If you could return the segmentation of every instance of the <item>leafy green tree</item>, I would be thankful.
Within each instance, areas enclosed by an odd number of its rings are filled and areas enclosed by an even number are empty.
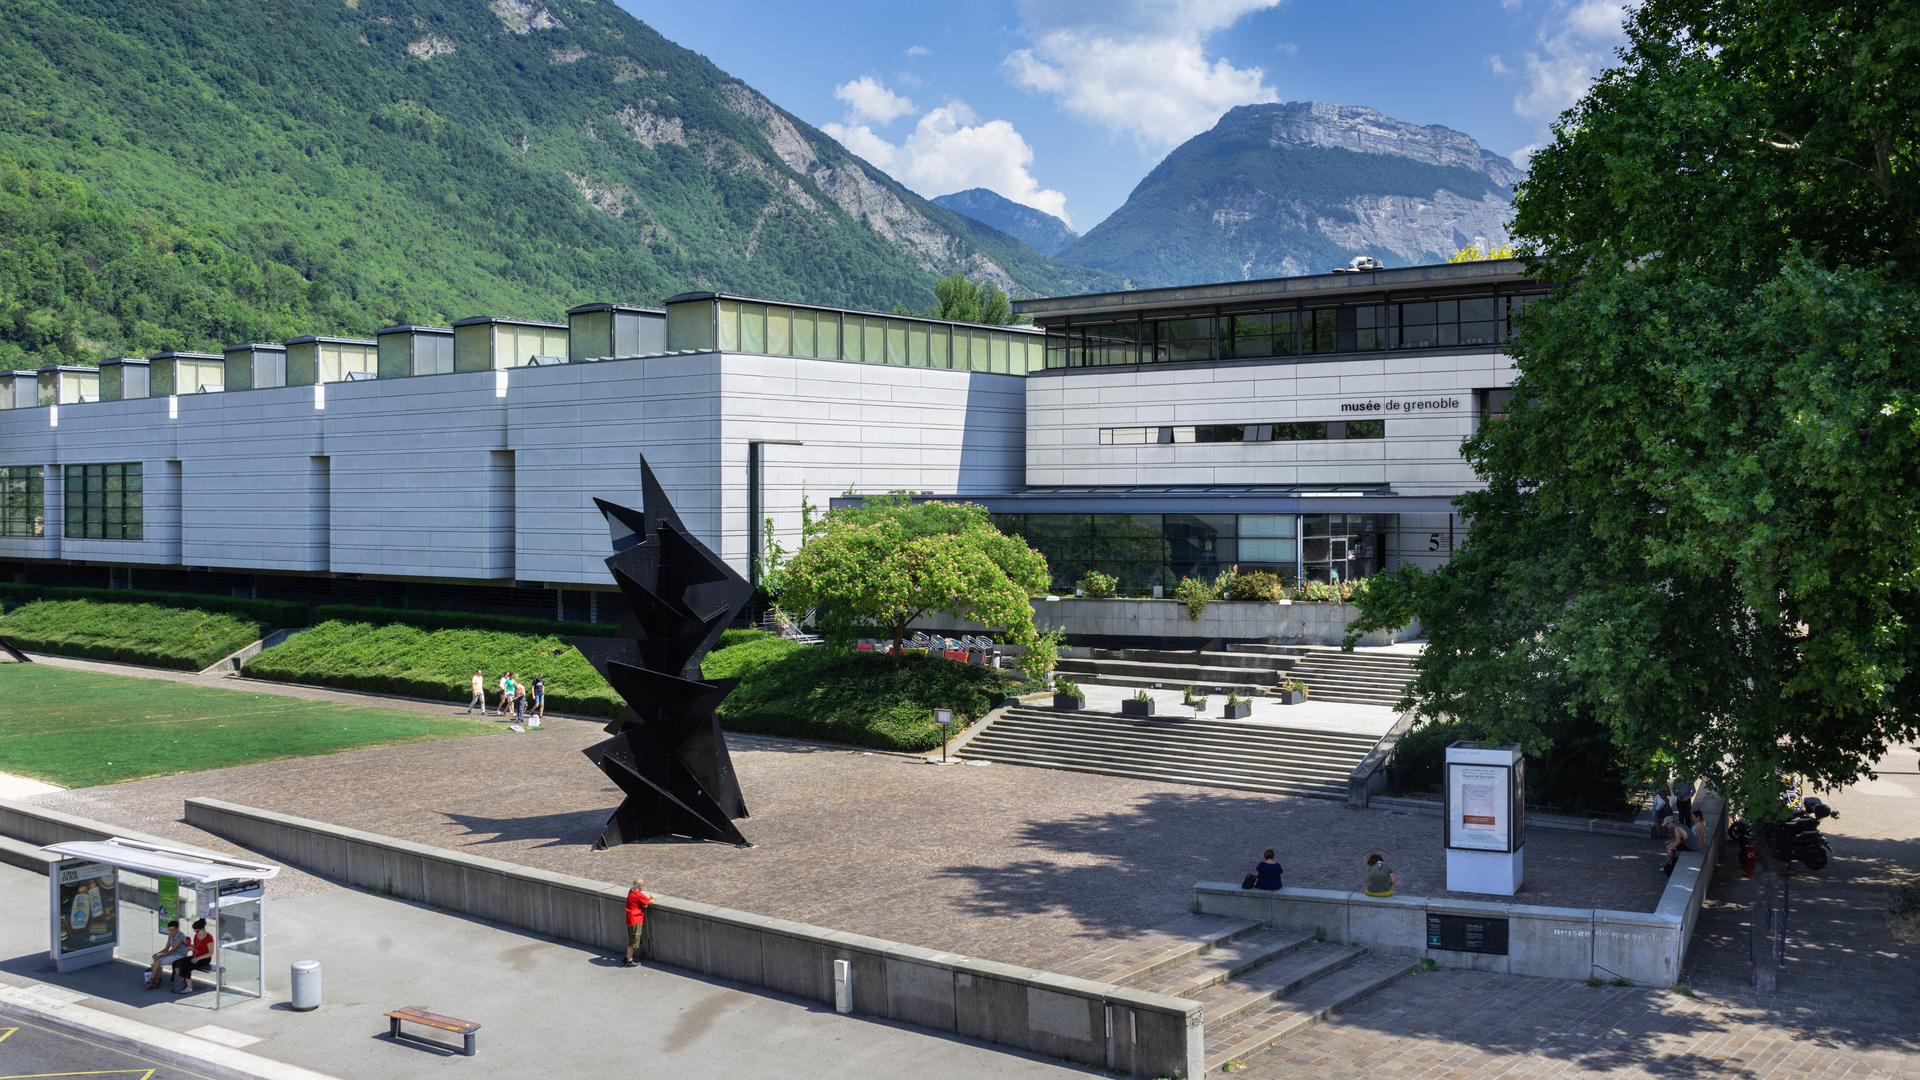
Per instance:
[[[1915,136],[1920,130],[1920,3],[1853,0],[1762,3],[1650,0],[1633,10],[1621,60],[1561,122],[1521,189],[1514,228],[1535,273],[1565,284],[1526,311],[1511,349],[1518,367],[1511,418],[1488,424],[1463,447],[1487,487],[1458,501],[1472,528],[1455,559],[1434,574],[1406,572],[1361,596],[1362,630],[1420,618],[1432,634],[1411,693],[1424,715],[1460,718],[1479,735],[1542,747],[1559,717],[1590,710],[1638,771],[1702,776],[1756,814],[1777,813],[1778,772],[1802,773],[1823,787],[1855,781],[1890,747],[1920,733],[1920,241]]]
[[[931,318],[990,325],[1014,325],[1030,322],[1026,317],[1013,315],[1010,298],[1000,287],[956,271],[935,281],[936,304],[923,312],[914,312],[902,306],[894,308],[894,314],[919,314]]]
[[[816,620],[832,639],[846,643],[864,631],[878,631],[891,640],[897,653],[906,631],[916,619],[938,612],[968,618],[990,627],[1004,627],[1009,642],[1026,645],[1038,643],[1028,597],[1044,591],[1049,580],[1046,559],[1018,538],[1006,536],[993,526],[984,507],[942,502],[914,503],[906,493],[897,494],[867,499],[861,507],[829,510],[819,528],[787,563],[785,604],[794,610],[817,608]]]

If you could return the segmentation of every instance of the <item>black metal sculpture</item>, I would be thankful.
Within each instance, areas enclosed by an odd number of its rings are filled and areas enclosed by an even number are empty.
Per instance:
[[[595,499],[609,526],[615,555],[605,560],[633,612],[614,638],[574,638],[573,643],[628,704],[606,729],[613,737],[583,752],[627,794],[593,847],[597,850],[659,836],[675,835],[748,844],[732,821],[748,816],[715,710],[739,680],[705,680],[699,663],[751,595],[752,586],[698,541],[682,523],[643,458],[643,509],[639,511]]]

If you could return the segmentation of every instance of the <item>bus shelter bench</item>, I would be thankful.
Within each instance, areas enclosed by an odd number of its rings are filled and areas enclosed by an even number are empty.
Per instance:
[[[434,1014],[416,1006],[408,1006],[384,1014],[390,1021],[390,1037],[397,1039],[402,1038],[401,1024],[403,1020],[424,1026],[464,1035],[464,1056],[474,1056],[476,1052],[476,1033],[481,1025],[477,1023]]]

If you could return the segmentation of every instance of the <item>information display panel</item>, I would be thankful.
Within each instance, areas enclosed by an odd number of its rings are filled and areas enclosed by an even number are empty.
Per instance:
[[[1509,955],[1509,920],[1502,918],[1488,918],[1458,915],[1428,914],[1427,919],[1427,944],[1430,949],[1500,955]]]
[[[1446,846],[1453,849],[1507,853],[1517,850],[1524,841],[1523,763],[1504,765],[1449,761],[1446,765]]]

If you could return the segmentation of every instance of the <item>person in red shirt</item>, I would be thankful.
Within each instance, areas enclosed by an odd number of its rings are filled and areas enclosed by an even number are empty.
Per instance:
[[[179,959],[173,965],[179,984],[173,992],[178,995],[192,992],[192,973],[197,970],[206,971],[211,969],[212,935],[206,931],[206,919],[198,919],[192,924],[193,934],[190,956]]]
[[[628,942],[623,967],[641,966],[635,959],[635,951],[640,948],[646,907],[652,903],[653,898],[644,892],[644,878],[635,878],[626,897],[626,921],[628,933]]]

